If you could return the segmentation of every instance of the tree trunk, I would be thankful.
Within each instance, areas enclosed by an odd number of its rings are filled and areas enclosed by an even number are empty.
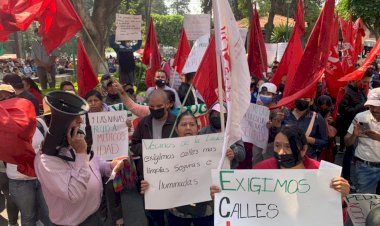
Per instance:
[[[84,27],[81,33],[81,37],[89,58],[94,69],[96,73],[105,73],[109,70],[102,65],[107,63],[105,63],[105,48],[112,25],[114,21],[118,6],[120,5],[120,0],[94,0],[93,11],[91,16],[89,12],[85,7],[85,0],[74,0],[73,4],[82,20]],[[87,29],[90,38],[89,38],[84,29]],[[91,44],[90,37],[95,45],[95,47]],[[99,57],[98,52],[100,55]]]
[[[271,7],[268,18],[268,22],[265,26],[265,42],[268,43],[270,42],[271,36],[272,33],[274,28],[274,23],[273,25],[275,14],[276,9],[276,5],[275,1],[277,0],[271,0]]]

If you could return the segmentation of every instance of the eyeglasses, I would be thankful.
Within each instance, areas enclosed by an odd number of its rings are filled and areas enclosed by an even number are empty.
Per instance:
[[[289,143],[281,143],[275,142],[274,145],[274,150],[278,151],[282,149],[285,151],[291,151],[291,147],[290,147]]]

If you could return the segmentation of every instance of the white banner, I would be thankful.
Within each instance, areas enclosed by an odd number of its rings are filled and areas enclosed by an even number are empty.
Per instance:
[[[211,24],[210,14],[186,14],[184,18],[184,27],[189,41],[190,40],[196,40],[202,36],[206,35],[210,36]]]
[[[277,61],[280,62],[284,54],[287,47],[288,43],[278,43],[277,54]]]
[[[116,14],[116,23],[115,21],[116,27],[116,41],[135,40],[141,40],[142,38],[141,30],[142,16],[140,15],[132,15],[120,14]]]
[[[204,35],[197,40],[193,46],[191,51],[182,71],[184,74],[197,71],[199,66],[206,51],[209,43],[209,35]]]
[[[239,28],[240,33],[242,41],[244,44],[245,45],[247,37],[248,31],[248,29],[246,28]]]
[[[276,59],[277,55],[277,51],[278,45],[277,43],[265,43],[265,45],[267,56],[268,65],[272,65],[272,64]]]
[[[252,143],[258,147],[265,149],[268,143],[269,131],[266,125],[269,120],[270,111],[267,107],[255,104],[251,104],[243,119],[241,123],[242,130],[243,134],[242,138],[244,142]]]
[[[348,206],[348,212],[352,222],[353,222],[354,226],[365,226],[366,219],[371,209],[380,204],[380,195],[370,194],[351,194],[346,197],[346,199]]]
[[[184,137],[167,139],[161,139],[143,140],[144,179],[149,182],[149,188],[145,194],[145,205],[146,209],[166,209],[211,200],[209,189],[211,185],[211,169],[216,169],[220,159],[223,140],[223,134],[210,134],[206,135]]]
[[[111,160],[122,155],[128,155],[128,128],[126,124],[127,118],[127,113],[124,111],[116,111],[114,112],[109,112],[89,113],[90,124],[92,128],[92,132],[93,142],[92,149],[95,155],[100,157],[105,160]]]
[[[212,170],[212,176],[213,184],[218,186],[223,190],[215,195],[214,218],[214,222],[215,226],[245,226],[249,225],[262,226],[332,226],[343,226],[342,207],[342,202],[340,193],[330,188],[331,180],[335,177],[340,175],[338,169],[312,170],[305,170],[297,169],[294,170]]]

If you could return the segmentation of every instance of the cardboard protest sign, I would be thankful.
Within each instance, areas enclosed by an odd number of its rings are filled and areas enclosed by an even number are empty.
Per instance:
[[[116,14],[116,23],[115,21],[116,27],[116,41],[135,40],[140,40],[142,39],[141,30],[142,16],[140,15],[132,15],[120,14]]]
[[[335,177],[340,175],[338,169],[312,170],[298,170],[212,170],[212,176],[213,184],[219,186],[222,191],[215,194],[214,219],[215,226],[245,226],[249,225],[262,226],[276,226],[280,225],[289,226],[343,226],[341,194],[330,188],[331,180]]]
[[[217,168],[222,152],[223,134],[208,134],[206,135],[194,136],[166,139],[161,139],[143,140],[144,179],[149,182],[149,188],[145,194],[145,205],[146,209],[166,209],[211,200],[209,189],[211,185],[211,169]]]
[[[380,195],[370,194],[351,194],[346,197],[346,199],[348,206],[348,212],[352,222],[353,222],[354,226],[365,226],[366,220],[367,217],[371,209],[380,204]]]
[[[126,124],[127,118],[126,112],[122,111],[117,111],[113,112],[107,112],[89,113],[89,118],[90,124],[92,128],[92,132],[93,142],[92,149],[95,155],[100,157],[105,160],[111,160],[119,156],[128,154],[128,129]]]
[[[211,24],[210,25],[211,19],[210,14],[186,14],[184,20],[184,27],[189,41],[190,40],[196,40],[202,36],[206,35],[210,36]]]
[[[252,143],[258,147],[265,149],[268,143],[269,131],[265,124],[269,121],[270,110],[267,107],[255,104],[251,104],[242,121],[241,126],[243,134],[242,138],[244,142]]]
[[[206,51],[209,43],[209,35],[205,35],[203,36],[202,36],[198,39],[197,40],[193,46],[188,58],[182,71],[184,74],[197,71],[199,66]]]
[[[278,62],[280,62],[284,54],[287,47],[288,43],[278,43],[277,52],[277,56],[276,58]]]
[[[277,52],[278,44],[276,43],[265,43],[266,53],[267,51],[267,57],[268,65],[270,65],[275,61],[277,56]]]

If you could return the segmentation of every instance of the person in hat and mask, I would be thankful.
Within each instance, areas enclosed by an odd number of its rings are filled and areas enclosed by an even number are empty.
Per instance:
[[[103,102],[107,105],[112,105],[122,103],[122,100],[117,90],[117,89],[114,88],[113,84],[114,82],[109,74],[104,74],[101,79],[101,82],[104,95]]]
[[[181,83],[180,87],[178,89],[178,94],[182,103],[185,101],[185,98],[191,86],[191,88],[191,89],[185,103],[184,102],[184,106],[189,106],[204,103],[204,102],[200,97],[196,90],[192,85],[193,80],[196,73],[195,72],[191,72],[184,75],[185,77],[185,81]]]
[[[216,133],[220,133],[221,131],[221,125],[220,112],[224,113],[224,118],[226,123],[226,121],[228,116],[227,111],[227,107],[223,105],[222,108],[219,103],[215,103],[211,108],[209,112],[209,120],[210,124],[199,131],[199,135]],[[228,149],[226,153],[226,157],[230,160],[232,169],[236,168],[240,162],[242,162],[245,158],[245,154],[244,144],[242,140],[240,140],[235,143]]]

